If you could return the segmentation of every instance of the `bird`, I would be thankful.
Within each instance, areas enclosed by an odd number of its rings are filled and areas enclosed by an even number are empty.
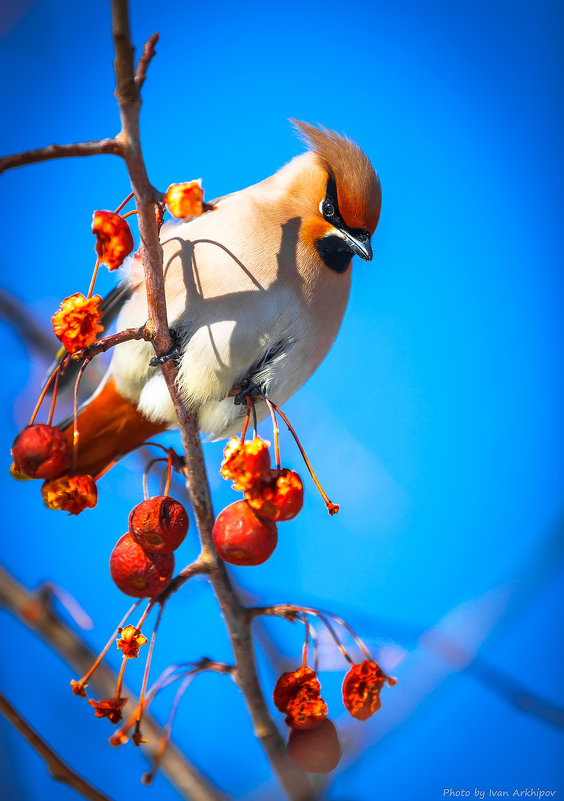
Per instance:
[[[240,433],[247,405],[234,403],[234,396],[245,387],[253,387],[280,407],[309,379],[324,359],[337,336],[349,298],[353,255],[370,262],[373,255],[371,241],[382,210],[380,179],[366,154],[353,140],[323,126],[291,120],[307,149],[265,180],[212,201],[201,216],[166,223],[161,230],[166,300],[169,324],[176,340],[177,385],[184,402],[197,418],[199,429],[215,442]],[[96,392],[79,410],[76,469],[94,475],[153,435],[178,426],[176,416],[160,367],[150,365],[155,353],[149,341],[127,341],[114,348],[110,365]],[[121,306],[116,329],[120,330],[142,326],[147,318],[147,301],[141,259],[130,256],[123,281],[113,293]],[[266,417],[269,408],[259,396],[255,405],[258,419]],[[71,445],[73,424],[64,431]]]

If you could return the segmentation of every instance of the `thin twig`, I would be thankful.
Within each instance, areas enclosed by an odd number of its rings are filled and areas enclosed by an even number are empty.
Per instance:
[[[13,576],[0,566],[0,605],[12,613],[57,652],[78,676],[85,675],[97,656],[85,643],[51,608],[20,584]],[[210,784],[172,743],[168,748],[163,760],[161,770],[185,798],[195,801],[225,801],[225,796]],[[118,676],[105,663],[101,663],[89,681],[100,697],[112,697]],[[149,715],[144,720],[144,733],[148,741],[142,747],[150,758],[154,757],[160,741],[161,729]],[[127,709],[132,711],[136,703],[135,694],[125,687],[123,692],[130,700]]]
[[[142,54],[137,64],[134,78],[138,91],[140,91],[145,80],[147,69],[152,59],[156,54],[155,47],[159,39],[159,33],[157,32],[148,39],[143,48]]]
[[[0,711],[21,734],[44,761],[49,772],[53,779],[67,785],[86,798],[92,801],[110,801],[109,797],[98,790],[66,764],[46,742],[27,722],[4,696],[0,693]]]
[[[121,142],[116,138],[107,139],[62,145],[52,144],[48,146],[0,157],[0,173],[13,168],[55,159],[73,157],[81,157],[106,154],[123,155]]]
[[[71,360],[80,360],[85,359],[90,360],[95,356],[125,342],[136,340],[145,340],[150,341],[152,337],[151,333],[145,325],[138,328],[132,328],[121,331],[98,340],[88,347],[74,352],[71,356]]]

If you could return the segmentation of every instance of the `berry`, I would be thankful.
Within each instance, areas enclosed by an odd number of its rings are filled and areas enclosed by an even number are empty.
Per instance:
[[[18,435],[14,441],[11,452],[16,470],[32,478],[49,479],[57,478],[71,467],[71,454],[65,436],[61,430],[53,426],[42,424],[26,426]]]
[[[247,501],[260,517],[278,522],[287,521],[294,518],[302,508],[304,496],[303,484],[299,474],[286,468],[279,470],[271,470],[269,479],[246,492],[245,497]]]
[[[308,730],[291,729],[288,743],[288,754],[292,761],[305,771],[313,773],[324,773],[334,770],[340,760],[341,752],[339,740],[335,726],[331,720],[325,719],[317,728]]]
[[[296,671],[283,673],[277,680],[273,693],[273,700],[275,705],[280,712],[287,713],[289,704],[302,687],[309,686],[319,694],[321,688],[315,672],[307,667],[300,667]]]
[[[127,595],[137,598],[154,598],[167,587],[171,580],[174,569],[174,554],[146,553],[128,532],[120,538],[113,550],[110,559],[110,573],[113,580],[119,589]]]
[[[97,503],[97,487],[93,478],[89,475],[70,472],[56,478],[44,481],[41,490],[43,501],[49,509],[66,511],[70,514],[77,515],[87,508],[94,508]]]
[[[212,533],[215,549],[220,558],[233,565],[247,565],[252,566],[262,564],[271,556],[277,545],[277,527],[273,522],[259,518],[249,506],[246,501],[238,501],[225,508],[216,519]]]
[[[238,437],[232,437],[224,450],[224,459],[219,473],[226,479],[233,479],[233,488],[240,491],[246,491],[261,483],[268,476],[270,465],[270,456],[267,442],[258,437],[247,443],[241,443]]]
[[[170,553],[178,548],[185,538],[189,525],[189,519],[186,510],[182,504],[170,496],[159,496],[147,499],[133,508],[129,517],[129,531],[137,543],[146,551],[150,553]]]
[[[357,719],[365,721],[381,707],[380,692],[387,679],[386,675],[374,661],[366,659],[361,663],[352,666],[343,681],[342,692],[344,703],[350,714]]]

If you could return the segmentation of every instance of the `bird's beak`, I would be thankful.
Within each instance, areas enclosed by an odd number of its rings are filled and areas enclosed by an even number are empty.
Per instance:
[[[370,240],[368,237],[365,241],[361,241],[353,236],[348,232],[340,229],[339,234],[345,240],[354,252],[366,261],[372,261],[373,253]]]

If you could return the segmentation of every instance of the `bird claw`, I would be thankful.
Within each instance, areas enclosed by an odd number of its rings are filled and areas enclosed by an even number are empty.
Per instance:
[[[170,329],[170,333],[173,344],[170,350],[164,354],[152,358],[149,363],[149,366],[154,367],[163,365],[173,358],[176,363],[182,354],[182,349],[178,342],[178,338],[174,330]]]
[[[244,379],[239,384],[240,390],[234,397],[234,405],[241,405],[246,404],[247,398],[248,396],[251,400],[255,400],[258,396],[263,395],[262,389],[257,385],[248,379]]]

